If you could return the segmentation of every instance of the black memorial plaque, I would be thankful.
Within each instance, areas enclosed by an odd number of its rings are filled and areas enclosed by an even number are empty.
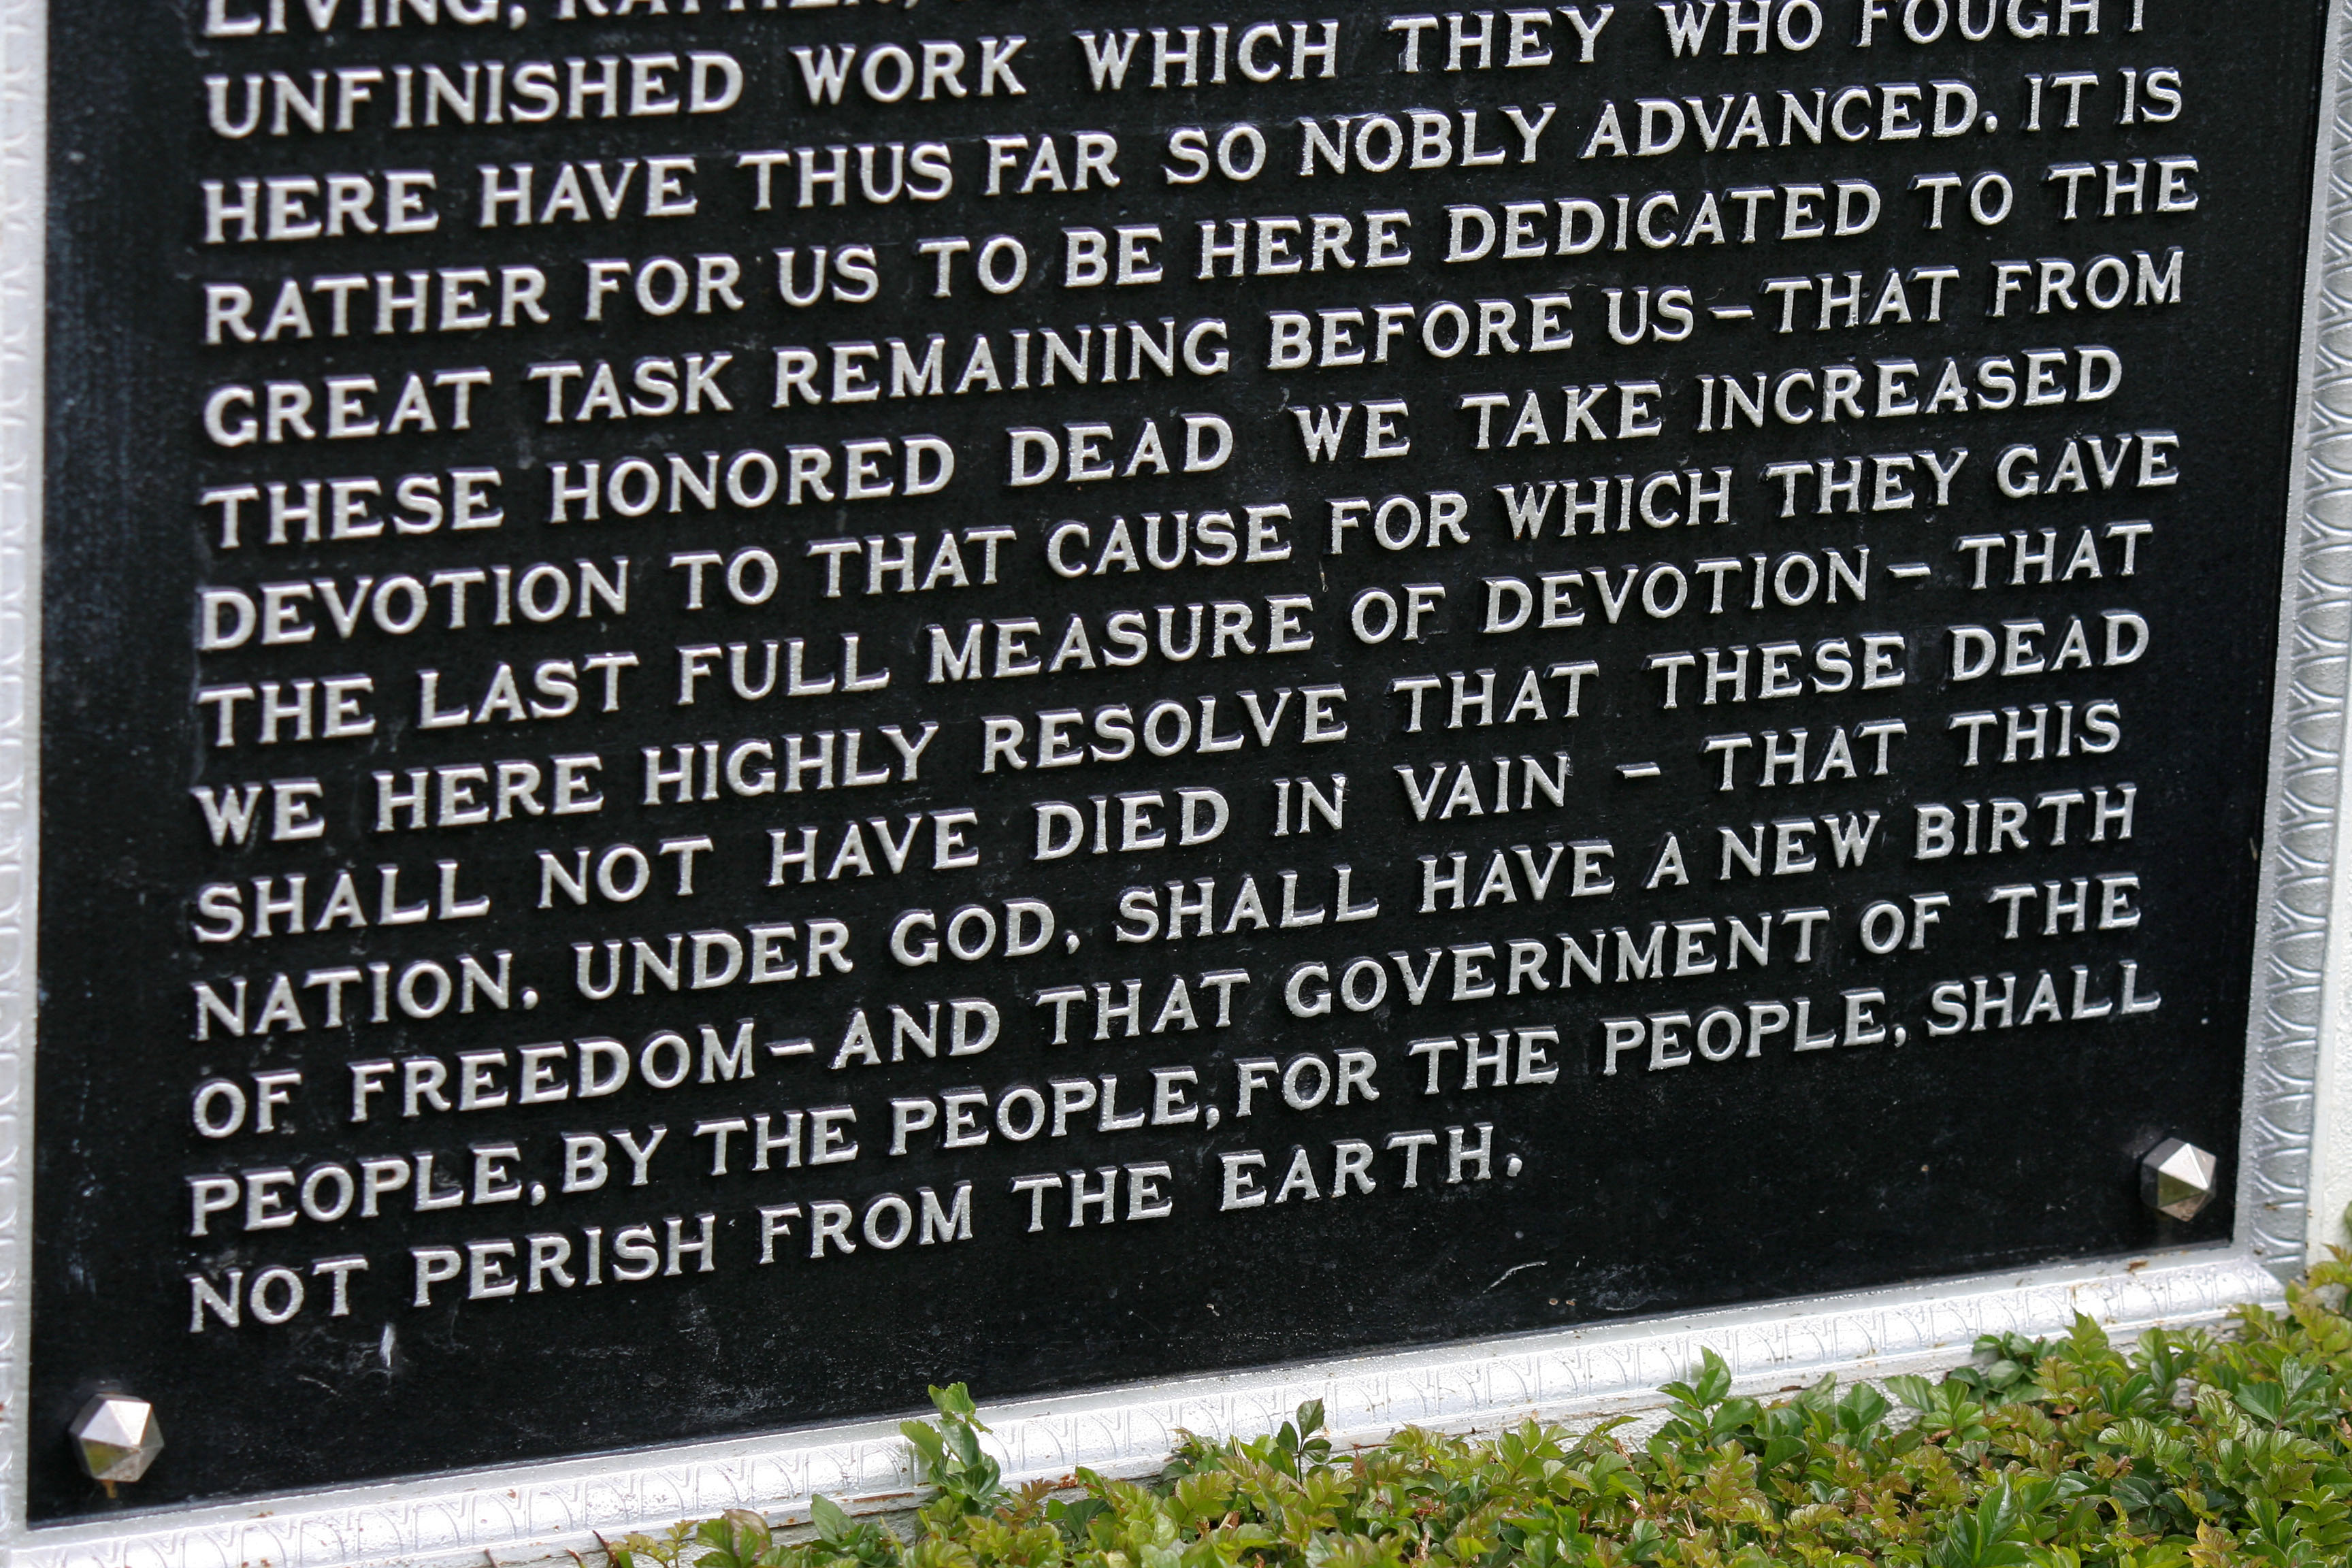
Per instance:
[[[905,1410],[936,1380],[1004,1395],[2223,1239],[2231,1205],[2176,1226],[2140,1205],[2135,1161],[2167,1133],[2235,1151],[2256,902],[2324,6],[2147,0],[1826,0],[1436,11],[995,3],[850,9],[825,0],[113,0],[53,10],[31,1504],[35,1519],[592,1453]],[[171,1446],[111,1506],[51,1437],[100,1385],[153,1400]]]

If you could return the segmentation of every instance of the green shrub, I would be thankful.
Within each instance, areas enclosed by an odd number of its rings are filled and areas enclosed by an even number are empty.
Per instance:
[[[2287,1314],[2242,1307],[2231,1335],[2150,1331],[2126,1355],[2085,1317],[2057,1341],[1986,1337],[1973,1364],[1934,1383],[1916,1376],[1841,1388],[1831,1378],[1772,1406],[1730,1394],[1730,1372],[1711,1351],[1688,1382],[1669,1384],[1670,1418],[1637,1447],[1610,1421],[1580,1433],[1532,1423],[1485,1440],[1408,1428],[1374,1447],[1335,1453],[1314,1403],[1272,1436],[1215,1443],[1188,1435],[1160,1479],[1147,1486],[1090,1473],[1009,1490],[978,1440],[984,1430],[963,1384],[931,1391],[939,1420],[903,1425],[936,1496],[918,1511],[915,1541],[816,1499],[813,1538],[786,1542],[745,1510],[612,1548],[614,1568],[2313,1568],[2352,1562],[2352,1342],[2343,1303],[2352,1257],[2340,1252],[2290,1292]]]

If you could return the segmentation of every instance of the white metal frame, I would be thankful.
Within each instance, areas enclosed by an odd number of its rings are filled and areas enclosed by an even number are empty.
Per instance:
[[[2352,1198],[2352,837],[2338,835],[2352,776],[2345,765],[2352,686],[2352,69],[2342,4],[2331,15],[2303,357],[2299,485],[2284,584],[2270,830],[2249,1054],[2237,1239],[2229,1247],[1999,1277],[1984,1277],[1240,1373],[1168,1380],[1022,1402],[986,1412],[1012,1479],[1059,1478],[1079,1465],[1131,1475],[1157,1468],[1180,1427],[1208,1435],[1267,1431],[1306,1398],[1322,1398],[1340,1435],[1368,1436],[1414,1422],[1454,1428],[1639,1410],[1708,1347],[1726,1356],[1745,1392],[1955,1363],[1982,1332],[2060,1333],[2081,1310],[2118,1331],[2217,1321],[2234,1302],[2272,1297],[2317,1248],[2345,1240],[2342,1217]],[[339,1568],[352,1564],[515,1564],[596,1551],[599,1539],[740,1506],[803,1519],[814,1492],[875,1508],[908,1500],[916,1484],[906,1446],[885,1421],[310,1493],[32,1531],[24,1522],[26,1444],[61,1437],[26,1430],[37,701],[47,98],[46,0],[0,0],[0,1545],[14,1568]]]

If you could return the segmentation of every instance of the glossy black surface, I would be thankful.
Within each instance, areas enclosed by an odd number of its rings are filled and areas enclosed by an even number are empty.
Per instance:
[[[121,1509],[590,1453],[897,1411],[967,1379],[982,1400],[2220,1239],[2226,1196],[2186,1226],[2158,1221],[2137,1198],[2136,1157],[2168,1133],[2235,1166],[2323,7],[2109,4],[2097,37],[1853,47],[1854,6],[1809,52],[1671,59],[1652,6],[1620,5],[1596,62],[1554,23],[1544,69],[1399,75],[1385,12],[1345,12],[1335,78],[1149,91],[1150,28],[1255,20],[1207,7],[1000,3],[204,37],[202,7],[82,5],[53,13],[31,1512],[53,1521],[109,1506],[71,1466],[62,1426],[89,1390],[119,1384],[153,1401],[170,1440]],[[726,114],[223,139],[205,129],[206,74],[720,49],[741,62],[743,101]],[[187,1177],[514,1142],[520,1175],[554,1189],[564,1133],[667,1128],[646,1184],[599,1192],[192,1238]],[[1221,318],[1230,373],[786,410],[772,408],[772,350],[944,335],[950,388],[971,333]],[[196,655],[197,590],[628,557],[627,615],[446,631],[441,590],[423,630]],[[759,1041],[810,1038],[814,1057],[756,1057],[757,1079],[350,1124],[348,1062],[755,1023]],[[2122,357],[2111,399],[2093,404],[1697,433],[1697,376],[2103,344]],[[1868,179],[1885,204],[1860,237],[1444,263],[1450,204],[1678,193],[1683,225],[1706,190]],[[954,447],[953,483],[924,498],[549,522],[547,467],[918,435]],[[1967,79],[2001,125],[1961,138],[1580,159],[1601,100]],[[1412,1007],[1391,954],[1820,906],[1817,962],[1447,1003],[1453,959]],[[205,347],[202,283],[536,262],[549,270],[548,326]],[[1308,595],[1313,650],[929,684],[929,626]],[[1487,576],[1870,552],[1867,601],[1616,623],[1588,583],[1582,627],[1485,636]],[[193,1040],[195,983],[507,951],[537,1010]],[[891,1098],[1188,1066],[1223,1121],[888,1154]],[[499,467],[506,522],[372,542],[221,550],[214,486]],[[638,1283],[412,1307],[411,1248],[716,1215],[717,1268]],[[488,367],[469,431],[222,449],[199,416],[223,383]],[[1404,339],[1389,363],[1265,370],[1268,311],[1570,293],[1575,347],[1554,354],[1433,355]],[[645,806],[641,748],[941,725],[914,784]],[[855,973],[776,985],[582,999],[572,945],[823,918],[849,921]],[[1036,713],[1216,697],[1220,735],[1248,734],[1239,693],[1344,685],[1345,740],[1043,770]],[[1603,1019],[1885,992],[1907,1040],[1604,1076]],[[441,226],[427,236],[204,246],[199,181],[429,168]],[[404,900],[444,858],[488,918],[214,944],[192,938],[205,886],[402,867]],[[483,826],[377,834],[375,772],[597,752],[604,809]],[[1027,37],[1026,93],[809,109],[792,51],[843,42]],[[1901,689],[1663,710],[1651,654],[1900,633]],[[1732,524],[1511,542],[1493,487],[1671,469],[1736,470]],[[1502,108],[1558,105],[1537,163],[1300,179],[1298,118],[1477,110],[1481,150],[1514,144]],[[1061,521],[1289,505],[1282,563],[1058,578],[1043,542]],[[688,154],[692,217],[476,227],[476,167]],[[1198,282],[1198,221],[1408,209],[1412,262],[1396,268]],[[771,148],[952,142],[956,191],[942,202],[756,210],[735,154]],[[732,414],[549,426],[531,363],[731,352]],[[1180,467],[1183,415],[1231,425],[1222,470],[1013,488],[1007,428],[1157,420]],[[1915,859],[1916,806],[2137,786],[2135,837]],[[1210,786],[1232,805],[1220,839],[1151,854],[1034,860],[1035,802]],[[928,823],[904,874],[769,887],[769,830],[969,808],[977,869],[932,870]],[[806,1215],[762,1268],[758,1208],[972,1184],[971,1240],[809,1260]],[[479,704],[495,666],[634,651],[620,709],[548,721],[421,731],[416,671]],[[1283,871],[1328,906],[1332,866],[1376,920],[1122,944],[1121,890],[1214,877],[1221,929],[1244,873],[1279,921]],[[1929,1037],[1934,987],[2074,967],[2114,995],[2118,963],[2160,1009],[2128,1019]],[[2182,303],[1990,318],[1990,263],[2185,249]],[[1954,684],[1950,626],[2144,616],[2149,649],[2129,667]],[[227,751],[198,688],[365,673],[375,679],[373,736]],[[1004,526],[998,582],[826,595],[809,541]],[[1967,447],[1949,505],[1781,518],[1774,463]],[[1424,857],[1465,854],[1474,896],[1491,853],[1609,840],[1617,891],[1418,914]],[[1990,474],[2002,448],[2169,430],[2178,486],[2008,500]],[[1950,265],[1943,320],[1780,333],[1767,279]],[[1971,589],[1961,536],[2148,521],[2135,576]],[[1410,733],[1397,678],[1496,670],[1507,707],[1521,670],[1594,659],[1602,672],[1546,722]],[[709,835],[692,896],[540,909],[541,851]],[[1809,731],[1811,770],[1832,727],[1901,719],[1887,777],[1717,791],[1707,739]],[[887,690],[745,702],[725,662],[677,707],[678,646],[799,638],[832,671],[843,632]],[[732,254],[742,310],[586,321],[584,261]],[[1966,770],[1955,712],[2115,700],[2121,742],[2108,754]],[[904,967],[888,954],[900,911],[1049,901],[1060,924],[1045,952]],[[1560,806],[1416,822],[1394,769],[1572,757]],[[716,1178],[697,1123],[854,1106],[856,1160]],[[1826,814],[1881,814],[1866,865],[1721,880],[1719,829]],[[1520,394],[1654,379],[1656,438],[1507,447]],[[2062,221],[2052,163],[2194,156],[2194,213]],[[1065,195],[980,195],[991,135],[1105,130],[1122,184]],[[1558,1081],[1427,1095],[1410,1043],[1474,1031],[1555,1028]],[[1991,888],[2137,873],[2137,929],[2003,941]],[[1329,497],[1469,498],[1467,547],[1328,553]],[[1235,1117],[1234,1063],[1367,1048],[1380,1099]],[[1169,1217],[1069,1228],[1058,1196],[1043,1230],[1014,1178],[1164,1162]],[[218,848],[190,791],[314,777],[322,838]],[[1289,407],[1403,398],[1409,457],[1308,464]],[[1066,289],[1065,227],[1159,224],[1166,280]],[[778,301],[773,248],[872,244],[881,295],[795,310]],[[293,1321],[189,1332],[191,1274],[305,1273]],[[191,1126],[202,1081],[299,1069],[283,1131],[214,1141]],[[887,1009],[985,998],[1003,1016],[989,1050],[892,1062]],[[685,609],[674,552],[771,550],[782,585],[758,608]],[[930,237],[1025,238],[1027,287],[934,299]],[[1170,185],[1170,132],[1262,125],[1265,172]],[[1701,308],[1688,342],[1611,342],[1606,289],[1687,286]],[[1382,1005],[1298,1018],[1284,1005],[1297,964],[1385,966]],[[1423,641],[1360,646],[1347,612],[1360,590],[1448,591]],[[1223,1213],[1220,1153],[1262,1150],[1275,1187],[1297,1146],[1323,1195]],[[1986,230],[1959,212],[1939,232],[1916,173],[2007,171],[2012,216]],[[1273,779],[1347,773],[1346,828],[1276,837]],[[1856,937],[1876,900],[1950,898],[1927,951],[1874,958]],[[2027,73],[2098,70],[2079,129],[2023,135]],[[2119,69],[2183,72],[2187,107],[2170,124],[2117,126]],[[1145,29],[1126,92],[1096,94],[1071,29]],[[1095,984],[1142,980],[1140,1037],[1092,1039]],[[1491,1123],[1493,1179],[1443,1181],[1445,1129]],[[1030,768],[982,773],[981,719],[1028,721]],[[1376,1146],[1372,1194],[1328,1192],[1335,1141]],[[876,1015],[882,1064],[830,1067],[855,1007]],[[1192,982],[1197,1032],[1150,1032],[1170,975]],[[311,1260],[360,1252],[345,1318]],[[1063,1046],[1034,998],[1084,984]],[[1508,391],[1492,447],[1460,400]],[[1203,971],[1247,969],[1216,1029]],[[1678,834],[1690,883],[1642,886]],[[1429,1130],[1418,1186],[1388,1133]]]

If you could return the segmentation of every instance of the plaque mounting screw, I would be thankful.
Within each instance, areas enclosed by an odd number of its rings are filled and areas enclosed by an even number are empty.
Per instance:
[[[2215,1155],[2179,1138],[2167,1139],[2142,1158],[2140,1169],[2141,1194],[2146,1205],[2162,1214],[2182,1221],[2191,1220],[2210,1204],[2217,1189],[2218,1159]]]
[[[164,1444],[151,1404],[121,1394],[101,1394],[90,1399],[68,1427],[78,1458],[87,1473],[104,1487],[110,1498],[118,1482],[135,1482],[145,1474]]]

